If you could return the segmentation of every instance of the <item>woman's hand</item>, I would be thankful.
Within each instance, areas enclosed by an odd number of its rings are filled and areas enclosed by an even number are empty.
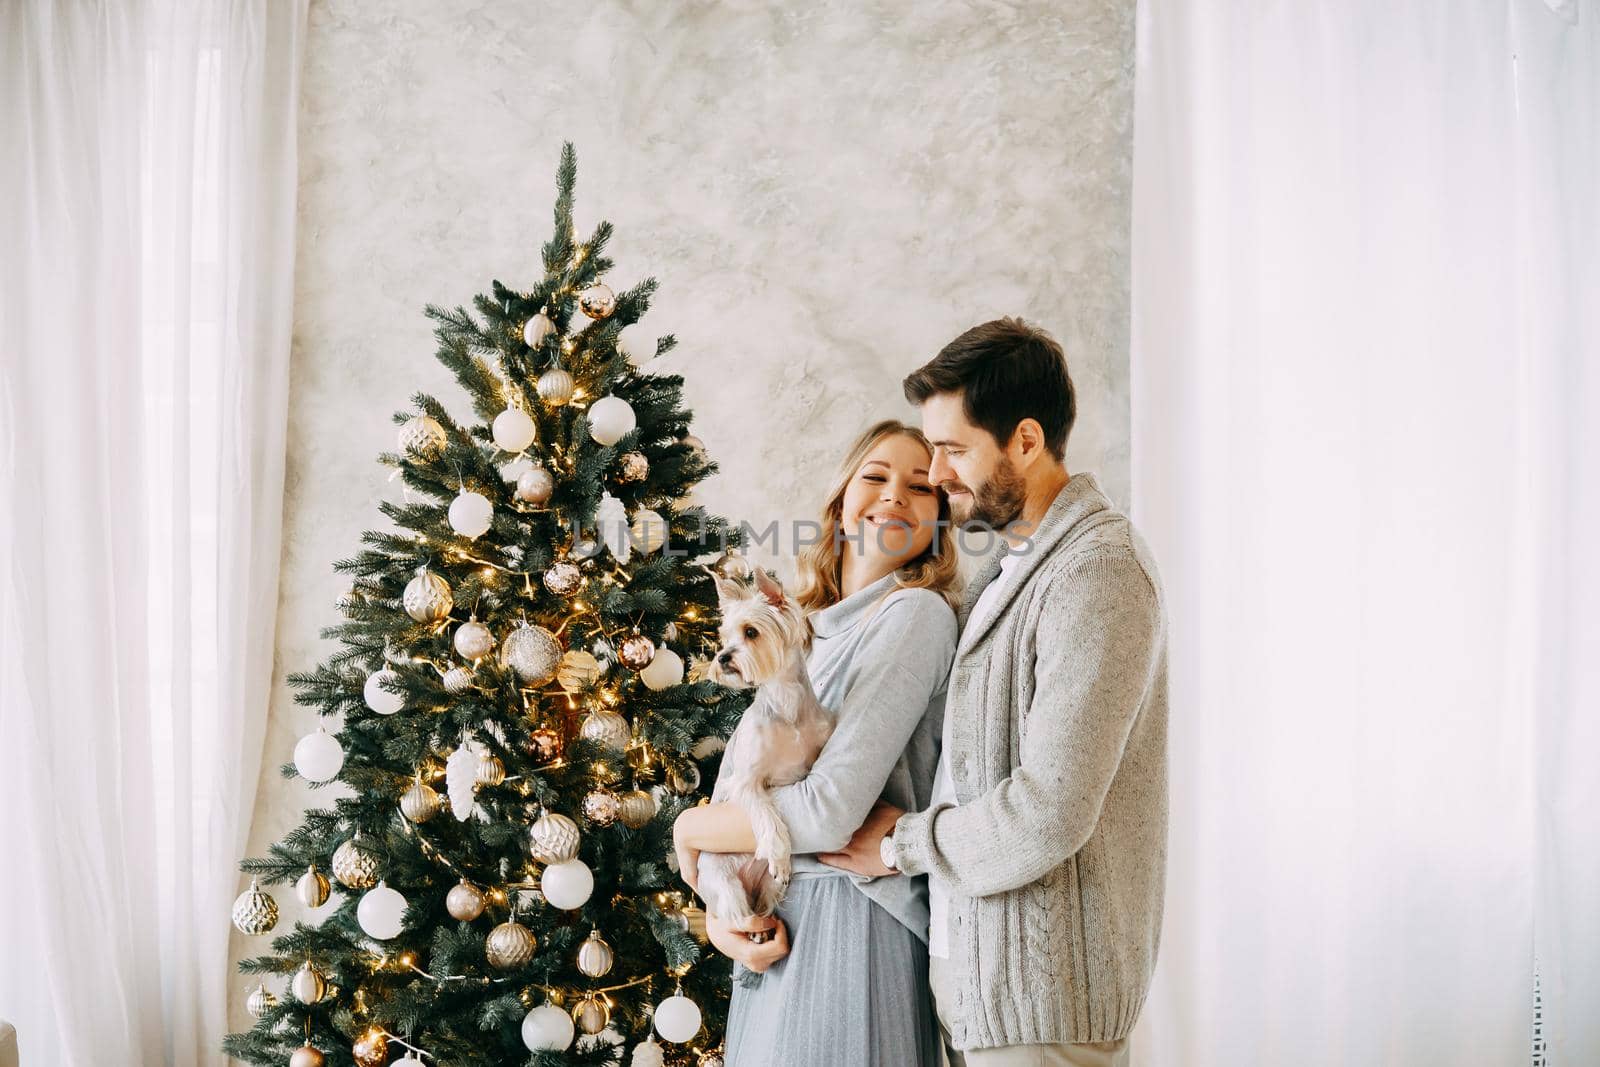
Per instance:
[[[674,824],[674,847],[678,862],[680,876],[694,891],[698,892],[698,861],[700,850],[689,844],[687,840],[690,817],[699,809],[690,808],[679,815]]]
[[[707,931],[712,944],[726,956],[740,962],[755,973],[763,973],[774,964],[787,956],[790,950],[786,925],[775,917],[754,917],[747,924],[737,927],[708,912],[707,917]],[[753,933],[770,933],[770,939],[762,942],[750,940]]]

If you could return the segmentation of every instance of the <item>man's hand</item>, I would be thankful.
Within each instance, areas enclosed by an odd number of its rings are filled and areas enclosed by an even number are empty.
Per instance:
[[[817,858],[826,865],[869,877],[880,877],[897,873],[884,865],[880,857],[881,840],[891,832],[897,820],[904,814],[903,810],[880,800],[875,805],[864,822],[841,852],[818,854]]]
[[[757,973],[763,973],[775,963],[786,957],[790,950],[786,925],[775,917],[755,917],[741,927],[736,927],[714,915],[707,913],[707,931],[711,942],[723,954],[742,963],[749,969]],[[760,943],[750,940],[753,933],[769,933],[770,939]]]

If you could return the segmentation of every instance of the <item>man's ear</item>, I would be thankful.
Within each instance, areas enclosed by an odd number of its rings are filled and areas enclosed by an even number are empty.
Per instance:
[[[754,565],[753,569],[755,577],[756,589],[768,602],[772,607],[783,607],[785,595],[781,584],[774,578],[761,565]]]

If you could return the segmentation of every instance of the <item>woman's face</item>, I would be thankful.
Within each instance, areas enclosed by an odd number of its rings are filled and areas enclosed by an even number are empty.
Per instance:
[[[938,531],[939,496],[928,478],[931,456],[919,442],[910,437],[894,433],[876,444],[850,479],[842,501],[841,520],[844,553],[860,552],[867,557],[888,557],[898,564],[916,557],[929,547]]]

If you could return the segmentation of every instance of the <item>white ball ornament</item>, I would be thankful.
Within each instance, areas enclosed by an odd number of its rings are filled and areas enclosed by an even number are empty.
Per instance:
[[[493,518],[493,507],[488,498],[477,492],[462,490],[452,502],[448,511],[448,520],[452,529],[462,536],[475,540],[491,529]]]
[[[392,1067],[425,1067],[424,1062],[408,1052],[406,1055],[393,1062]]]
[[[572,1043],[576,1030],[574,1022],[567,1012],[552,1004],[547,1003],[533,1009],[525,1016],[521,1028],[522,1039],[529,1051],[559,1051],[567,1049]]]
[[[362,929],[368,936],[378,940],[389,940],[398,936],[404,929],[404,916],[407,904],[403,895],[380,881],[378,885],[364,894],[357,907],[357,920]]]
[[[532,466],[520,475],[516,481],[515,496],[519,501],[536,505],[543,505],[550,499],[554,489],[554,480],[548,470],[542,466]]]
[[[453,646],[458,654],[469,660],[478,660],[488,655],[495,645],[495,638],[487,626],[474,618],[458,627],[453,639]]]
[[[295,747],[293,761],[297,771],[301,777],[315,783],[325,783],[334,779],[342,768],[344,753],[337,740],[320,725],[316,731],[301,738]]]
[[[589,867],[580,859],[572,859],[564,862],[552,864],[545,869],[541,878],[540,889],[549,904],[561,910],[575,910],[583,906],[591,897],[594,885],[593,875]]]
[[[496,447],[505,452],[518,453],[525,451],[536,439],[536,424],[530,415],[520,407],[510,407],[495,417],[492,424],[492,436]]]
[[[556,330],[554,323],[544,312],[540,311],[526,321],[522,330],[524,342],[531,348],[538,349]]]
[[[682,1043],[690,1040],[700,1031],[702,1018],[700,1009],[693,1001],[679,993],[663,1001],[656,1009],[654,1018],[656,1031],[669,1042]]]
[[[393,715],[404,708],[405,696],[386,687],[388,685],[398,685],[401,679],[399,672],[386,668],[369,674],[363,689],[364,702],[371,710],[380,715]]]
[[[684,677],[684,664],[682,658],[673,650],[663,647],[657,651],[654,657],[639,673],[639,677],[649,689],[658,691],[680,684]]]
[[[606,396],[595,402],[588,411],[591,437],[599,444],[607,446],[615,444],[636,427],[637,421],[634,410],[625,400],[616,396]]]
[[[633,544],[642,554],[649,554],[659,549],[666,543],[669,530],[668,522],[656,511],[649,509],[639,509],[634,515],[630,525],[630,533]]]

